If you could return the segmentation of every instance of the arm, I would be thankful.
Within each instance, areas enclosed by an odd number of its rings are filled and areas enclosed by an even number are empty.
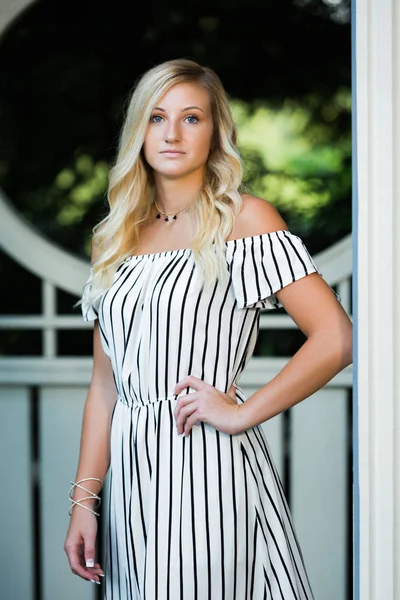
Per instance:
[[[287,285],[275,294],[288,313],[308,339],[276,377],[246,400],[245,404],[238,404],[230,391],[226,394],[217,390],[212,386],[193,376],[189,376],[178,382],[174,391],[177,395],[185,387],[189,386],[197,390],[197,394],[188,394],[178,399],[175,414],[178,433],[188,435],[195,422],[200,421],[208,423],[219,430],[228,433],[238,433],[263,422],[295,405],[321,388],[352,361],[352,326],[349,318],[329,286],[318,273],[312,273]],[[265,200],[246,194],[243,197],[243,208],[236,221],[233,237],[245,237],[287,228],[286,224],[274,207]]]
[[[262,423],[293,406],[321,388],[339,372],[352,362],[352,326],[350,320],[328,285],[318,273],[313,273],[288,285],[276,294],[292,318],[307,337],[306,341],[277,376],[250,397],[242,404],[238,404],[231,391],[225,394],[211,385],[192,375],[186,377],[175,385],[174,393],[179,394],[182,389],[188,386],[194,388],[197,392],[181,396],[178,400],[174,413],[176,420],[178,434],[189,435],[191,429],[197,421],[206,422],[220,431],[230,434],[237,434]]]
[[[110,457],[110,429],[111,419],[118,393],[116,389],[110,361],[102,349],[98,322],[96,319],[94,326],[93,341],[93,368],[91,381],[84,409],[80,448],[80,455],[76,477],[76,481],[89,477],[100,478],[103,482],[108,469]],[[102,486],[97,482],[85,482],[85,487],[97,494]],[[88,494],[76,487],[73,498],[79,499]],[[85,501],[86,505],[93,508],[93,501]],[[85,509],[75,506],[72,513]]]
[[[263,422],[295,405],[321,388],[339,372],[352,362],[352,326],[351,321],[325,281],[319,274],[313,273],[288,285],[276,293],[277,298],[305,336],[307,340],[276,377],[250,397],[238,410],[239,426],[242,430]],[[269,202],[246,193],[243,197],[243,209],[237,222],[239,236],[245,236],[288,228],[281,216]]]
[[[343,369],[352,362],[352,326],[351,321],[325,281],[316,272],[287,286],[276,294],[279,300],[300,329],[308,337],[306,341],[285,366],[273,379],[250,397],[244,404],[240,405],[237,414],[238,432],[259,424],[292,407],[321,388]]]
[[[115,385],[111,362],[102,349],[98,320],[94,323],[93,338],[93,367],[91,380],[85,404],[82,425],[79,462],[75,481],[91,477],[104,481],[108,469],[110,458],[110,434],[111,420],[118,393]],[[97,533],[97,521],[95,515],[81,506],[75,505],[72,511],[70,524],[64,546],[72,570],[75,574],[98,583],[99,575],[103,574],[99,564],[95,563],[95,568],[86,568],[86,561],[94,561],[95,551],[95,541]],[[99,493],[101,486],[97,481],[86,481],[82,485],[95,494]],[[73,497],[75,501],[89,495],[85,491],[75,487]],[[94,500],[85,500],[81,503],[93,510]],[[95,257],[93,252],[92,263]]]

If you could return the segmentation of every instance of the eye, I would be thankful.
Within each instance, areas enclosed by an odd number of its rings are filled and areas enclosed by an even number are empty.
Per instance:
[[[189,120],[188,122],[191,124],[195,124],[199,122],[199,120],[197,116],[193,115],[188,115],[185,119],[185,120]]]
[[[150,122],[158,123],[162,122],[163,118],[161,115],[159,115],[155,114],[150,117]]]

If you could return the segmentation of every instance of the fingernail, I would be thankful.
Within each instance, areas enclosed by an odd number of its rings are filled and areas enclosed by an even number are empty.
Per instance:
[[[92,559],[88,559],[86,562],[86,567],[94,567],[94,560]]]
[[[106,575],[102,573],[99,574],[100,577],[104,577]]]
[[[93,580],[91,579],[90,581],[96,584],[100,585],[100,581]]]

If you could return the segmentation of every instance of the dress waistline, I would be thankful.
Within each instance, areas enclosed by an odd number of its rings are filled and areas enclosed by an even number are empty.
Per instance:
[[[135,409],[154,404],[164,401],[177,401],[179,397],[186,394],[174,395],[152,398],[144,398],[134,399],[130,398],[128,399],[123,397],[119,395],[117,399],[119,402],[128,408],[133,408]]]

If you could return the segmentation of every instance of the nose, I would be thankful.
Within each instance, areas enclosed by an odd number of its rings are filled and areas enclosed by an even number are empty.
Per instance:
[[[173,120],[171,119],[168,123],[166,128],[165,135],[165,141],[168,143],[173,143],[179,141],[180,137],[179,127],[177,123]]]

